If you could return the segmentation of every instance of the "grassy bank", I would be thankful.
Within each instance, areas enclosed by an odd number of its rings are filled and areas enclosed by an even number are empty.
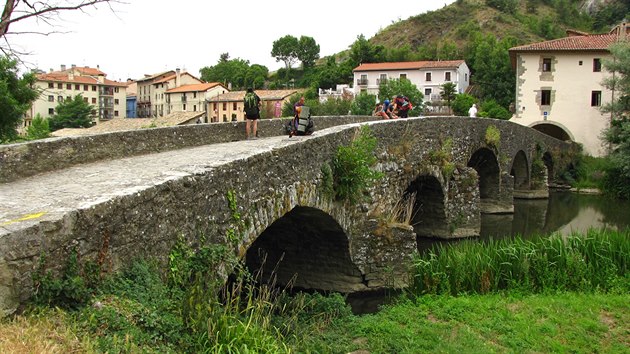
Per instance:
[[[323,296],[302,294],[290,297],[276,289],[251,286],[251,276],[236,263],[234,280],[228,288],[207,270],[235,261],[225,247],[208,246],[195,253],[184,245],[177,246],[171,254],[168,272],[161,274],[152,262],[142,261],[123,271],[105,279],[96,279],[72,257],[66,272],[60,280],[41,275],[38,279],[40,292],[26,313],[0,322],[0,353],[129,352],[194,353],[343,353],[364,349],[372,353],[460,352],[598,352],[625,353],[630,347],[630,233],[600,231],[565,239],[543,239],[536,241],[503,241],[486,245],[464,243],[414,261],[413,276],[417,281],[399,301],[376,314],[358,317],[352,314],[340,295]]]

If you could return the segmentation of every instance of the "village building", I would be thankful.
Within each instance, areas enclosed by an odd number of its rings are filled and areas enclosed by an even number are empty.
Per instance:
[[[207,109],[210,122],[245,121],[244,110],[244,98],[246,91],[234,91],[218,95],[211,98],[207,99]],[[261,118],[279,118],[282,114],[282,108],[285,103],[289,102],[290,97],[298,92],[298,90],[256,90],[254,91],[261,99],[262,104],[261,111]]]
[[[207,114],[206,109],[207,109],[206,100],[228,92],[230,91],[220,83],[214,82],[212,83],[199,83],[181,86],[170,89],[164,92],[165,96],[166,114],[170,114],[173,112],[204,112],[201,121],[207,124],[210,119]]]

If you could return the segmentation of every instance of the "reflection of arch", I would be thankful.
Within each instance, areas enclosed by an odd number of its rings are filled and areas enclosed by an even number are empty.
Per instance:
[[[489,148],[481,148],[472,155],[467,165],[469,167],[471,167],[476,170],[479,177],[479,181],[480,199],[498,199],[500,183],[500,171],[497,159],[494,153]]]
[[[547,171],[548,181],[552,181],[555,178],[554,173],[554,164],[552,155],[548,152],[545,152],[543,155],[542,160],[547,169]]]
[[[529,166],[526,155],[522,150],[519,150],[515,156],[512,165],[510,174],[514,177],[514,189],[521,190],[529,189],[530,185],[529,172]]]
[[[574,137],[569,130],[563,125],[559,123],[550,121],[540,121],[531,124],[528,126],[542,133],[560,140],[565,141],[575,141]]]
[[[246,264],[251,273],[263,268],[261,280],[267,282],[275,271],[278,285],[287,285],[295,275],[293,286],[306,289],[329,290],[344,292],[350,292],[362,286],[361,273],[351,260],[349,252],[349,241],[340,225],[329,215],[319,209],[297,206],[273,223],[263,231],[249,248],[246,254]]]
[[[420,176],[405,190],[405,197],[414,193],[416,194],[415,203],[414,202],[412,225],[414,225],[414,230],[418,236],[432,237],[441,235],[443,231],[447,230],[447,225],[445,208],[444,203],[444,193],[441,185],[437,178],[432,176]]]

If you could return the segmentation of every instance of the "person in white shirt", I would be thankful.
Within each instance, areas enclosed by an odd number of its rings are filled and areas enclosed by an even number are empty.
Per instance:
[[[468,111],[469,117],[476,117],[477,111],[476,104],[473,104]]]

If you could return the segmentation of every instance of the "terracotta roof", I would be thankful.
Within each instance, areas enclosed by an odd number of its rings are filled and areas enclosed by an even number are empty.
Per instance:
[[[158,80],[157,80],[152,84],[157,84],[169,81],[170,80],[172,80],[176,78],[177,74],[172,74],[174,75],[170,75]],[[199,81],[202,81],[193,75],[187,72],[183,72],[179,75],[182,76],[187,75]]]
[[[520,52],[533,51],[573,51],[577,50],[584,51],[608,51],[609,46],[615,42],[617,38],[617,35],[607,34],[598,34],[596,35],[574,35],[558,39],[535,43],[510,48],[510,51]]]
[[[281,100],[298,92],[298,90],[253,90],[263,101],[276,100]],[[226,102],[243,101],[246,91],[232,91],[211,98],[206,101],[211,102]]]
[[[196,121],[196,119],[203,116],[206,112],[174,112],[167,116],[156,118],[117,118],[103,122],[89,128],[65,128],[52,132],[51,135],[57,137],[73,136],[97,134],[122,131],[145,129],[157,127],[163,127],[180,125]]]
[[[128,84],[115,81],[109,80],[105,78],[101,84],[96,77],[88,76],[81,76],[75,75],[71,80],[66,72],[52,72],[52,73],[40,74],[37,75],[37,79],[41,81],[59,82],[68,83],[79,84],[102,85],[113,86],[126,87]]]
[[[449,61],[424,61],[402,62],[373,63],[368,63],[362,64],[355,68],[352,72],[361,71],[372,71],[395,70],[415,70],[426,69],[449,68],[456,68],[466,61],[462,60],[451,60]]]
[[[73,70],[78,70],[81,74],[85,75],[102,76],[106,76],[106,73],[103,72],[98,69],[94,68],[92,68],[85,66],[87,67],[76,67],[67,69],[66,72]]]
[[[154,79],[159,77],[163,75],[168,75],[176,73],[172,70],[170,70],[168,71],[162,72],[155,74],[150,75],[146,74],[145,73],[145,77],[141,78],[136,80],[136,82],[142,82],[150,80],[154,80]]]
[[[165,91],[167,93],[193,92],[203,92],[217,86],[222,86],[222,84],[217,82],[214,82],[210,83],[205,83],[197,84],[185,85]]]

